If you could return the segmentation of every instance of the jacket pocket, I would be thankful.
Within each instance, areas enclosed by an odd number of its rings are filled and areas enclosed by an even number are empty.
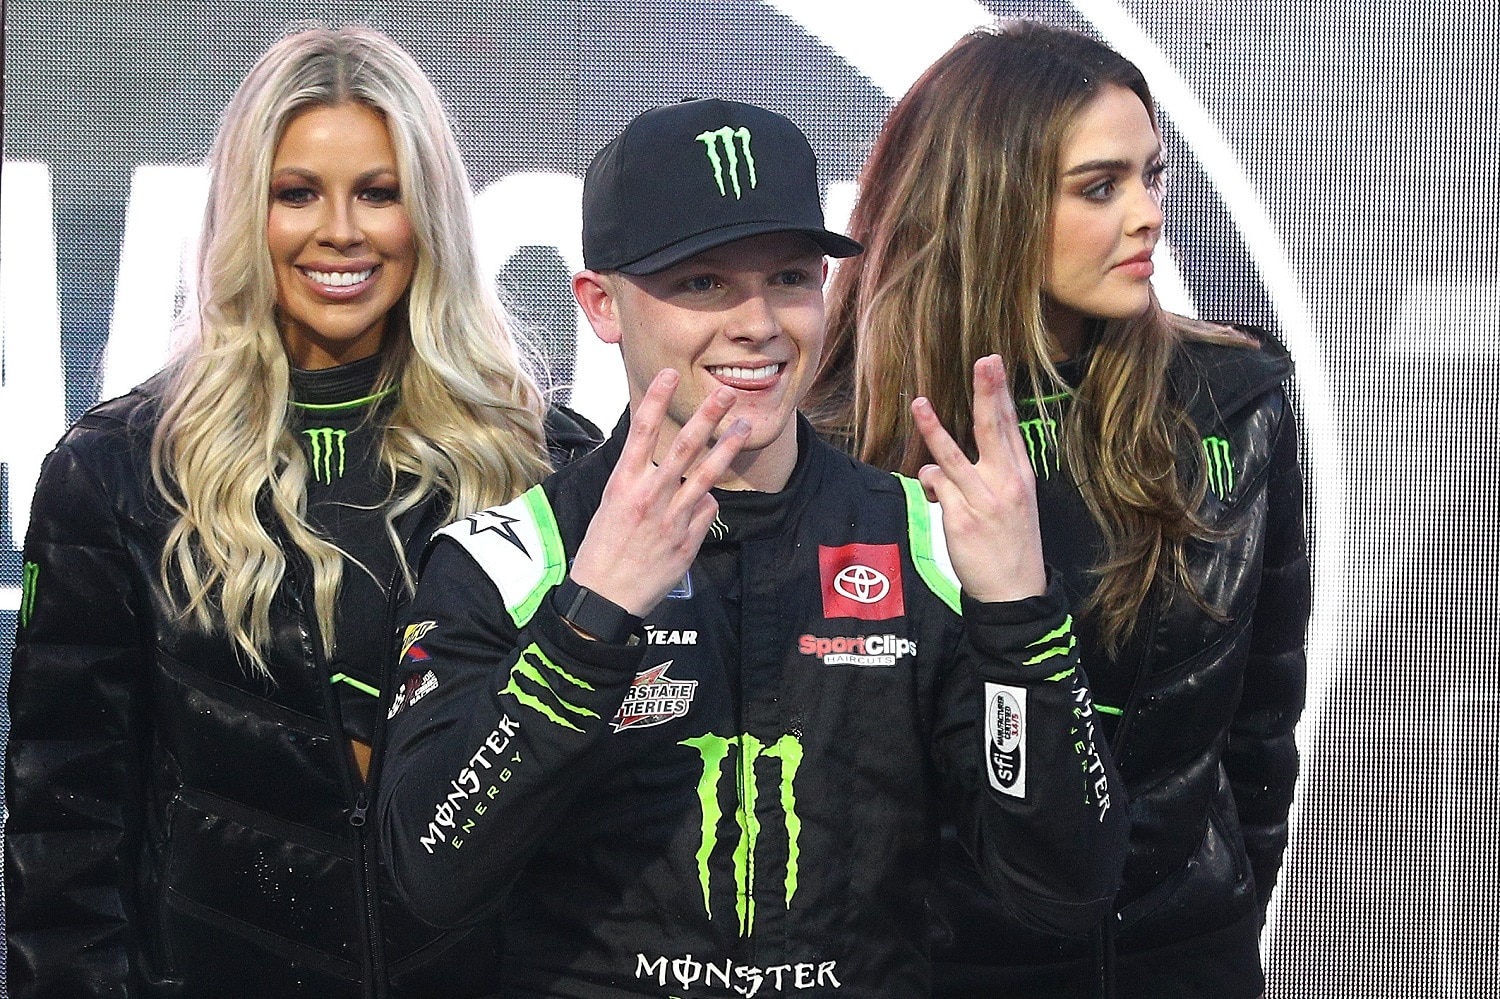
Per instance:
[[[355,882],[352,856],[347,843],[314,830],[302,828],[190,788],[176,798],[167,851],[163,854],[162,905],[173,910],[179,934],[185,921],[207,925],[222,935],[221,951],[237,951],[242,946],[340,969],[359,960]],[[205,960],[197,954],[179,950],[174,964]]]
[[[1184,864],[1151,890],[1122,909],[1119,914],[1122,932],[1133,937],[1158,936],[1163,940],[1188,939],[1233,923],[1254,907],[1254,895],[1248,883],[1245,853],[1235,822],[1221,812],[1218,801],[1211,800],[1204,815],[1202,836],[1197,848]]]

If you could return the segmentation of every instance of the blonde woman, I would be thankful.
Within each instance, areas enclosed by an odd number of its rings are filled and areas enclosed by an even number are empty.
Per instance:
[[[185,345],[160,376],[84,415],[45,463],[26,546],[28,590],[12,669],[6,885],[11,996],[469,996],[489,993],[484,960],[495,944],[481,933],[441,934],[405,915],[379,884],[366,821],[390,701],[423,693],[385,689],[399,644],[390,624],[410,593],[414,557],[437,526],[518,495],[558,460],[589,446],[592,429],[545,409],[472,254],[469,180],[433,86],[406,53],[374,30],[311,30],[284,39],[262,56],[231,100],[213,149],[196,305],[185,318]]]
[[[892,111],[866,169],[850,233],[867,251],[841,265],[830,298],[830,345],[810,406],[824,428],[873,464],[914,474],[930,460],[908,407],[924,395],[956,438],[973,448],[968,372],[979,357],[998,352],[1013,377],[1037,487],[1044,548],[1079,611],[1079,651],[1130,800],[1131,847],[1114,914],[1087,940],[1042,934],[979,890],[975,876],[956,854],[946,857],[937,897],[938,996],[1256,997],[1264,988],[1256,941],[1284,847],[1297,758],[1292,732],[1303,700],[1304,637],[1310,601],[1295,427],[1283,385],[1291,370],[1284,352],[1269,338],[1166,314],[1149,283],[1162,229],[1163,150],[1150,91],[1134,65],[1086,37],[1032,23],[968,35],[928,70]]]

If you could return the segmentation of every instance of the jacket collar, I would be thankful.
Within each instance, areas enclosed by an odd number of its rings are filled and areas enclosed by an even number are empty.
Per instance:
[[[1259,349],[1194,342],[1184,343],[1176,352],[1169,370],[1171,391],[1199,429],[1206,432],[1220,426],[1291,376],[1293,367],[1286,349],[1268,332],[1251,328],[1241,328],[1261,340]]]

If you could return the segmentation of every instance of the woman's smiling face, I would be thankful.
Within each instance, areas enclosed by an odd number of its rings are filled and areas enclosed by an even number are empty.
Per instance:
[[[383,116],[363,104],[348,103],[309,109],[291,120],[276,148],[272,166],[267,235],[276,278],[279,319],[284,343],[293,366],[306,369],[326,368],[371,356],[381,349],[388,314],[409,288],[417,257],[413,229],[403,202],[395,152]]]

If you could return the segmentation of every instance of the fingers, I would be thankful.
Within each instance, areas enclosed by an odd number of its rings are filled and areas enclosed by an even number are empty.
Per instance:
[[[666,411],[680,379],[680,373],[669,368],[658,371],[638,405],[633,408],[629,428],[619,463],[628,468],[649,467],[653,459]]]
[[[703,499],[729,469],[750,434],[750,421],[737,417],[715,442],[714,434],[735,403],[738,393],[726,386],[720,386],[705,398],[662,453],[656,453],[663,427],[669,423],[667,409],[681,376],[674,369],[665,369],[656,375],[633,415],[630,431],[622,458],[611,481],[622,475],[621,488],[633,480],[635,496],[647,507],[657,507],[671,521],[685,523],[696,519]],[[637,423],[643,424],[637,434]]]
[[[734,390],[726,386],[719,386],[704,400],[678,433],[660,460],[661,474],[674,480],[680,480],[686,472],[703,454],[717,427],[732,407],[736,398]]]
[[[1008,445],[1013,459],[1029,481],[1033,476],[1029,451],[1021,432],[1020,421],[1014,394],[1009,385],[1008,376],[1002,361],[997,357],[995,369],[999,376],[997,391],[999,402],[999,430],[1003,441]]]
[[[917,478],[923,488],[926,499],[930,502],[941,503],[944,495],[948,493],[951,488],[951,483],[936,464],[926,464],[918,471]]]
[[[988,455],[1000,456],[1008,451],[1012,459],[1029,461],[1020,432],[1018,414],[1003,360],[998,355],[989,355],[976,363],[974,377],[974,431],[977,450],[981,461]]]
[[[693,468],[683,480],[683,493],[690,495],[695,493],[702,495],[712,488],[724,477],[749,436],[750,422],[743,418],[737,418],[713,445],[706,457]]]
[[[719,508],[717,501],[711,494],[705,493],[698,497],[688,524],[688,529],[691,536],[701,541],[708,533],[718,514]]]
[[[974,363],[974,442],[982,466],[990,462],[1005,462],[1011,465],[1031,467],[1016,408],[1016,398],[1011,394],[1010,379],[1005,371],[1005,362],[994,353]]]
[[[1019,430],[1016,411],[1000,358],[992,356],[977,361],[974,372],[974,437],[979,455],[973,464],[942,425],[928,399],[917,399],[912,406],[913,417],[934,460],[917,473],[927,498],[942,507],[948,553],[964,592],[983,602],[1012,600],[1042,592],[1046,585],[1037,519],[1034,479]]]
[[[976,362],[973,373],[973,424],[976,447],[980,457],[993,453],[1003,445],[1001,430],[1005,404],[1010,402],[1005,370],[1002,360],[997,355],[989,355]]]
[[[680,481],[688,470],[702,457],[717,428],[734,404],[736,397],[734,390],[722,385],[704,399],[687,423],[681,427],[664,454],[659,453],[662,429],[667,422],[667,412],[680,380],[679,371],[668,368],[657,373],[639,403],[632,409],[631,422],[619,464],[645,473],[657,467],[662,478],[672,482]]]
[[[918,429],[921,434],[934,461],[947,478],[963,488],[973,481],[976,474],[975,467],[939,420],[930,401],[924,397],[919,397],[911,403],[911,410]]]

